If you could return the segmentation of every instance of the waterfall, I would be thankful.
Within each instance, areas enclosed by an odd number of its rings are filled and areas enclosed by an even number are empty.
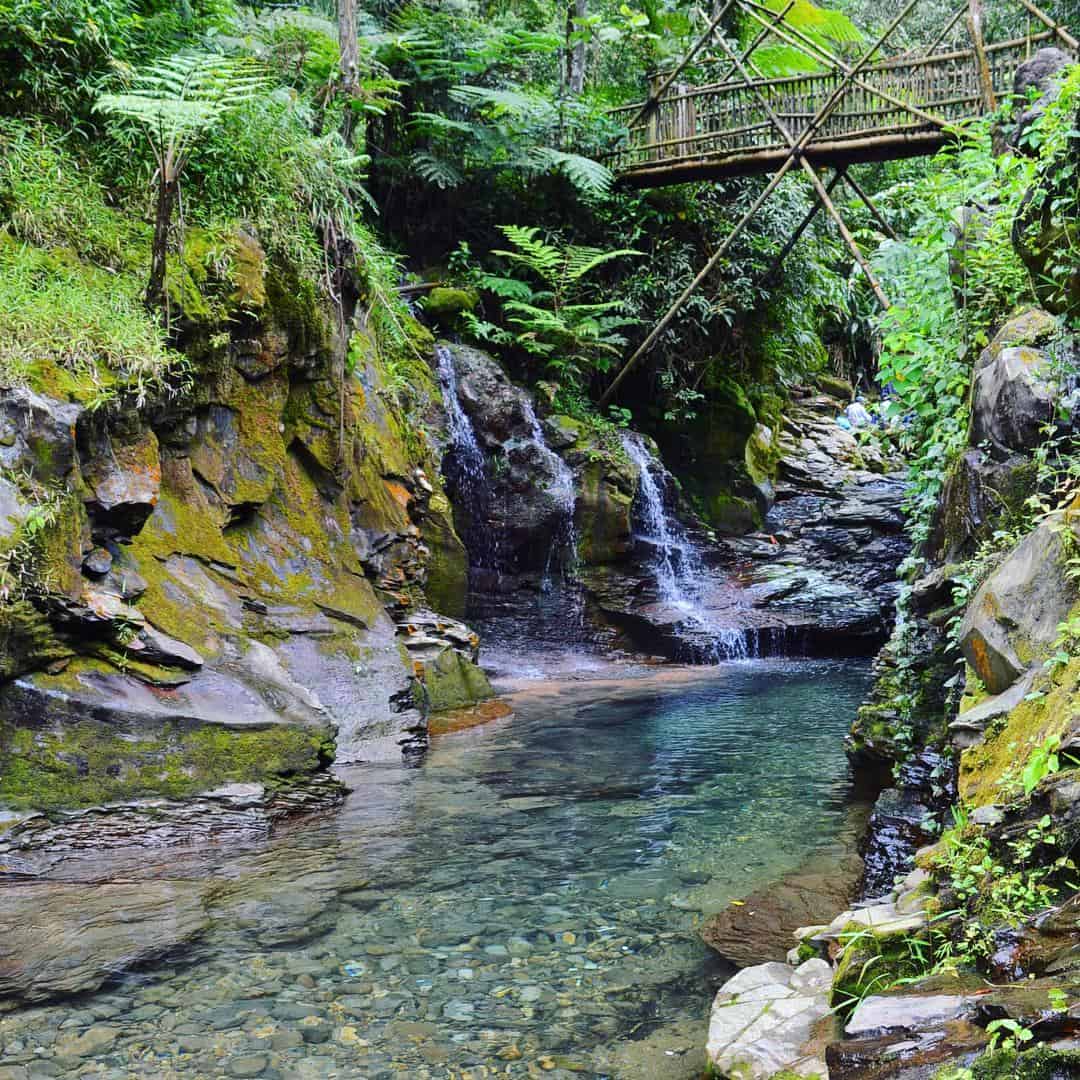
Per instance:
[[[444,459],[443,473],[453,488],[458,501],[469,515],[472,556],[477,565],[493,567],[496,563],[498,545],[495,531],[485,526],[490,514],[490,488],[485,455],[479,444],[471,421],[462,407],[458,393],[458,381],[451,351],[440,344],[435,350],[437,369],[447,420],[449,450]]]
[[[547,587],[551,586],[553,566],[557,564],[564,579],[572,578],[576,569],[577,549],[577,538],[574,518],[577,494],[573,472],[562,458],[548,447],[538,418],[530,399],[523,395],[521,403],[523,415],[530,431],[530,441],[536,445],[540,454],[550,462],[556,480],[550,491],[559,508],[560,518],[552,540],[545,569],[545,580]]]
[[[709,643],[707,651],[715,661],[748,658],[751,654],[746,631],[741,627],[720,626],[703,605],[701,585],[706,578],[705,566],[700,553],[678,519],[665,508],[662,490],[663,466],[648,450],[639,435],[624,432],[622,443],[627,455],[640,471],[635,507],[642,530],[639,536],[652,550],[652,567],[660,600],[682,611],[695,637],[704,637]]]

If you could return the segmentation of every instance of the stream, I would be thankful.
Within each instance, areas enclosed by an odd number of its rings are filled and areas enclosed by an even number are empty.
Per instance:
[[[656,1065],[634,1065],[626,1050],[657,1031],[677,1033],[666,1058],[700,1055],[711,992],[729,970],[697,937],[702,916],[807,862],[858,842],[842,738],[869,684],[869,664],[859,661],[750,661],[697,669],[616,667],[518,683],[509,688],[514,717],[436,739],[421,766],[360,766],[340,772],[353,792],[337,816],[294,826],[266,844],[151,853],[66,870],[69,882],[112,875],[176,891],[174,921],[182,920],[181,901],[199,910],[199,933],[148,967],[123,974],[94,994],[0,1015],[1,1062],[17,1076],[174,1077],[401,1077],[524,1076],[659,1077]],[[84,933],[126,916],[122,902],[95,912],[79,906]]]

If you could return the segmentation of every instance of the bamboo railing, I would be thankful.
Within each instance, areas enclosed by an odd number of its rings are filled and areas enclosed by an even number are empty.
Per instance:
[[[632,182],[636,175],[662,185],[666,168],[672,169],[673,182],[695,166],[714,176],[770,171],[788,148],[772,124],[757,92],[761,92],[796,139],[804,131],[818,110],[845,78],[839,69],[760,80],[749,86],[745,81],[707,82],[718,73],[713,62],[698,62],[684,81],[671,85],[648,111],[639,103],[613,110],[611,114],[631,123],[624,144],[609,157],[608,165]],[[806,153],[834,154],[855,162],[863,149],[871,160],[933,151],[943,140],[942,128],[873,92],[878,90],[948,125],[978,116],[984,110],[978,63],[973,49],[913,58],[892,59],[866,66],[860,74],[861,85],[852,85],[809,144]],[[1050,30],[985,47],[996,94],[1008,95],[1017,66],[1056,34]],[[697,86],[688,80],[694,71],[703,82]],[[659,75],[653,77],[653,93],[661,83]]]

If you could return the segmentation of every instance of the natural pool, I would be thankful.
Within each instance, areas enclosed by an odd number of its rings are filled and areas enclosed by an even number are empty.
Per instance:
[[[189,922],[196,937],[168,957],[91,995],[0,1017],[0,1077],[398,1077],[524,1076],[661,1077],[660,1065],[638,1065],[626,1049],[659,1029],[670,1033],[663,1055],[674,1075],[693,1075],[712,989],[724,970],[696,936],[699,919],[819,853],[855,841],[842,738],[870,681],[862,662],[773,661],[635,673],[633,677],[536,682],[515,693],[513,718],[436,740],[422,767],[361,767],[342,771],[353,792],[340,815],[296,828],[261,847],[143,855],[108,872],[141,890],[166,890],[166,919]],[[72,894],[72,922],[125,919],[125,891],[98,911],[80,910],[78,890]],[[98,859],[85,878],[100,882],[107,869]]]

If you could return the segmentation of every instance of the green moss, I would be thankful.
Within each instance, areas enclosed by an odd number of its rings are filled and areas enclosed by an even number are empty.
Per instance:
[[[10,601],[0,605],[0,681],[14,678],[23,673],[66,659],[72,655],[71,649],[57,638],[50,620],[26,600]]]
[[[479,302],[479,297],[473,290],[447,287],[439,287],[432,290],[424,300],[424,312],[444,325],[453,325],[463,312],[475,310]]]
[[[760,529],[762,520],[759,508],[749,500],[721,490],[700,499],[703,515],[708,523],[721,533],[740,535]]]
[[[837,398],[846,403],[852,401],[854,397],[854,389],[851,383],[844,379],[824,373],[820,373],[816,376],[815,380],[822,391],[831,396]]]
[[[1033,750],[1042,745],[1049,736],[1064,736],[1080,704],[1080,658],[1073,658],[1057,675],[1044,696],[1035,700],[1024,700],[1009,713],[1002,727],[988,730],[983,742],[964,751],[960,761],[959,789],[962,799],[970,806],[998,803],[1011,792],[1017,793],[1021,774]]]
[[[147,797],[185,798],[231,783],[261,783],[272,787],[295,775],[321,770],[331,752],[327,732],[289,725],[236,729],[175,721],[152,725],[152,730],[126,731],[99,721],[86,718],[52,725],[46,731],[15,727],[10,720],[0,724],[0,804],[11,809],[71,809]],[[91,661],[79,661],[69,680],[90,668]]]
[[[479,667],[467,660],[454,650],[447,647],[433,662],[425,664],[422,677],[425,697],[428,712],[435,713],[476,704],[494,697],[494,692],[487,677]]]
[[[267,308],[273,319],[288,334],[292,351],[299,354],[328,353],[332,337],[332,326],[314,281],[298,275],[296,271],[272,262],[265,277],[265,291]]]
[[[1019,1053],[1014,1050],[1006,1050],[985,1054],[971,1065],[972,1080],[1056,1080],[1060,1077],[1080,1075],[1080,1053],[1073,1051],[1056,1051],[1051,1047],[1043,1045]]]
[[[779,444],[775,438],[771,429],[758,423],[745,444],[744,457],[747,473],[756,485],[770,480],[774,477],[781,455]]]

